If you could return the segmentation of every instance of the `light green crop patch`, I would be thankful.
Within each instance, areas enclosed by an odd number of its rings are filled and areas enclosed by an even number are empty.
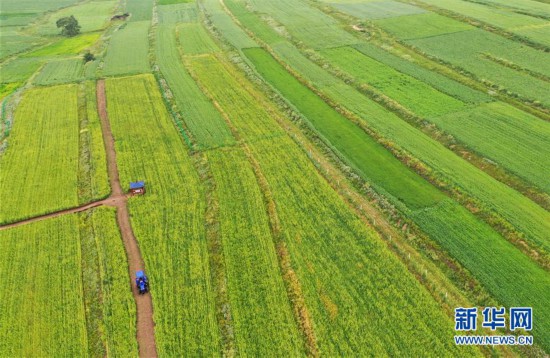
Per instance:
[[[150,21],[129,22],[126,27],[115,32],[111,38],[105,59],[104,74],[109,75],[133,74],[147,72],[150,70],[148,58],[149,41],[148,40],[148,33],[150,26]]]
[[[219,48],[218,47],[200,24],[187,24],[178,26],[179,39],[180,45],[185,55],[191,55],[209,53],[218,52]]]
[[[387,31],[401,39],[412,39],[428,37],[474,29],[474,27],[433,13],[420,14],[376,20],[374,22]]]
[[[37,50],[25,55],[25,57],[51,56],[60,55],[77,54],[81,52],[87,48],[91,46],[98,40],[101,35],[100,33],[90,33],[64,39]]]
[[[196,1],[194,0],[159,0],[158,4],[161,5],[167,5],[185,3],[193,3]]]
[[[83,78],[83,61],[80,59],[67,59],[67,60],[48,62],[42,69],[34,81],[34,84],[45,85],[58,84],[71,82],[75,82]]]
[[[40,58],[18,58],[0,67],[0,83],[6,83],[13,82],[24,81],[30,77],[34,73],[39,69],[43,62]]]
[[[378,19],[394,17],[406,15],[418,14],[427,12],[424,9],[411,5],[394,1],[371,1],[373,2],[361,3],[333,3],[330,5],[349,15],[361,18],[374,19]]]
[[[160,6],[157,8],[159,20],[160,23],[165,24],[190,23],[194,23],[198,22],[198,18],[196,5],[192,3],[181,3],[183,4],[166,5]]]
[[[441,92],[425,83],[413,77],[395,70],[389,66],[384,64],[369,57],[350,47],[340,47],[323,51],[322,54],[340,69],[344,71],[355,78],[358,83],[367,84],[377,89],[390,98],[406,108],[421,116],[439,115],[461,109],[465,105],[461,101]]]
[[[19,82],[13,82],[15,83],[0,84],[0,100],[4,99],[4,98],[10,94],[17,88],[22,84]]]

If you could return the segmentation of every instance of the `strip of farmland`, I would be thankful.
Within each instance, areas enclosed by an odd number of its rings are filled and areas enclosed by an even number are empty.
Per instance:
[[[112,130],[115,138],[118,165],[122,185],[127,185],[130,181],[143,180],[147,183],[147,196],[129,199],[128,203],[133,230],[138,241],[153,286],[151,292],[155,309],[155,336],[159,355],[185,354],[190,355],[216,355],[220,350],[219,328],[217,324],[205,229],[205,199],[202,185],[183,144],[174,128],[152,74],[133,77],[107,80],[107,101]]]
[[[178,49],[175,28],[174,24],[170,25],[160,24],[157,29],[156,50],[156,58],[161,72],[169,85],[179,110],[183,113],[183,120],[188,128],[192,131],[200,149],[211,148],[234,144],[234,140],[227,126],[219,114],[197,86],[181,63],[180,56]],[[184,43],[192,42],[194,38],[185,36],[185,32],[180,32]],[[195,49],[193,53],[201,51],[199,45],[193,45]],[[212,122],[205,126],[205,121]]]
[[[150,25],[149,21],[128,22],[125,27],[119,29],[113,34],[108,47],[104,65],[103,74],[107,76],[134,74],[149,72],[150,68],[148,58],[149,45],[148,36]]]
[[[216,185],[216,192],[219,203],[219,228],[223,249],[223,255],[228,279],[227,286],[234,330],[235,347],[238,355],[263,356],[268,355],[275,350],[286,356],[304,355],[304,346],[296,325],[279,268],[274,244],[271,234],[267,214],[257,182],[251,167],[241,149],[237,147],[233,149],[221,149],[207,152],[207,157]]]
[[[6,230],[0,232],[0,274],[3,279],[3,288],[0,292],[0,327],[4,327],[0,348],[0,356],[79,356],[86,352],[93,356],[101,356],[107,353],[115,355],[137,355],[137,344],[135,337],[135,307],[130,293],[127,289],[127,271],[124,266],[124,254],[113,213],[105,208],[85,215],[89,219],[79,222],[78,215],[68,215]]]
[[[303,355],[303,343],[294,320],[279,268],[266,210],[254,174],[241,149],[232,146],[236,143],[226,123],[210,101],[202,93],[183,66],[179,57],[174,24],[169,25],[163,24],[158,27],[157,44],[157,59],[162,73],[173,91],[179,111],[201,149],[210,149],[214,147],[231,145],[231,149],[208,150],[205,155],[215,183],[214,195],[218,208],[216,220],[221,246],[221,256],[227,277],[228,303],[231,309],[232,333],[229,344],[238,354],[260,356],[269,354],[274,349],[287,355]],[[200,26],[203,35],[197,38],[181,34],[182,43],[190,42],[194,53],[213,50],[213,40],[204,44],[199,40],[208,37]],[[163,14],[163,6],[158,10]]]
[[[0,223],[6,223],[78,205],[78,199],[79,131],[79,119],[77,107],[77,85],[33,89],[27,91],[17,109],[6,152],[0,158],[0,200],[1,204]]]
[[[211,56],[187,58],[188,68],[227,116],[239,137],[246,142],[267,181],[276,206],[284,241],[288,247],[292,263],[303,289],[306,305],[311,313],[319,350],[329,355],[362,354],[398,354],[405,351],[421,353],[424,348],[413,340],[402,322],[415,322],[414,326],[423,332],[420,336],[427,338],[442,351],[453,351],[454,347],[446,342],[450,333],[447,320],[424,289],[388,251],[372,231],[365,228],[318,173],[305,155],[281,129],[272,117],[277,111],[240,76]],[[387,335],[374,338],[382,326]],[[410,295],[414,295],[417,304],[413,310]],[[425,315],[432,317],[426,320]]]

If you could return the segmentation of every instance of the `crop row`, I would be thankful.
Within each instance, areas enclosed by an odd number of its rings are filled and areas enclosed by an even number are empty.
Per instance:
[[[379,19],[397,17],[405,15],[417,14],[427,12],[419,7],[399,2],[376,1],[370,2],[365,2],[357,1],[352,3],[348,3],[344,2],[340,3],[331,3],[330,5],[347,14],[353,16],[363,19],[364,18],[372,20]]]
[[[131,16],[130,21],[134,22],[147,21],[149,22],[152,18],[154,1],[150,0],[128,0],[126,3],[126,10]]]
[[[441,115],[446,113],[458,111],[464,107],[464,103],[448,95],[441,92],[425,83],[410,76],[399,72],[386,65],[360,53],[352,47],[340,47],[321,51],[321,54],[325,57],[332,63],[355,79],[359,84],[367,84],[375,88],[399,103],[416,114],[424,117]]]
[[[232,146],[236,142],[223,118],[190,77],[180,60],[173,26],[162,25],[157,28],[157,59],[161,70],[175,95],[177,107],[201,149],[207,149],[214,145],[232,147],[206,151],[205,156],[216,186],[212,194],[215,198],[217,210],[215,220],[218,226],[215,235],[219,236],[223,265],[227,279],[227,301],[231,311],[232,348],[240,355],[268,355],[274,350],[289,355],[300,355],[303,351],[303,344],[294,319],[279,268],[273,239],[271,235],[267,214],[255,176],[241,148]],[[199,38],[180,37],[183,44],[190,40],[197,51],[216,50],[212,41],[203,43],[196,40],[208,37],[199,24],[192,24],[204,34]]]
[[[549,56],[543,52],[521,46],[511,41],[481,30],[470,31],[412,40],[407,42],[424,52],[460,67],[474,74],[477,78],[491,82],[508,90],[531,99],[539,101],[546,106],[550,106],[550,98],[547,91],[548,83],[541,79],[505,66],[488,58],[483,54],[488,53],[493,57],[502,59],[545,76],[549,76],[550,70],[546,64]],[[445,46],[449,43],[460,44],[455,46]],[[404,19],[402,23],[408,23]]]
[[[82,350],[88,348],[85,313],[83,304],[80,259],[78,220],[76,216],[64,216],[58,218],[0,232],[0,272],[3,284],[0,294],[1,303],[0,308],[0,319],[3,334],[0,343],[0,356],[58,356],[63,355],[74,356],[79,355]],[[27,322],[32,322],[28,327]]]
[[[181,63],[174,25],[159,25],[157,29],[156,48],[156,58],[161,72],[167,81],[178,108],[183,113],[183,120],[193,134],[200,148],[209,148],[233,144],[234,140],[227,126],[212,104],[204,95],[197,86]],[[186,43],[194,39],[182,35],[182,42]],[[196,51],[201,51],[206,48],[200,46],[195,46]],[[206,120],[212,124],[205,125]],[[211,47],[207,44],[206,50]]]
[[[202,5],[208,8],[208,17],[220,31],[227,35],[228,41],[234,46],[238,48],[245,48],[258,46],[240,27],[236,25],[224,10],[222,4],[217,0],[204,0]]]
[[[18,58],[14,60],[0,66],[0,83],[19,82],[26,81],[29,77],[39,69],[44,62],[39,58]]]
[[[85,108],[79,108],[82,113],[80,133],[80,168],[79,199],[80,203],[85,203],[108,196],[111,190],[107,173],[107,163],[101,127],[97,109],[97,101],[96,96],[95,81],[87,81],[81,90],[85,92],[82,94],[85,99]]]
[[[415,78],[442,92],[447,94],[468,104],[476,104],[494,101],[489,95],[484,92],[478,91],[446,77],[434,71],[429,70],[414,62],[393,54],[370,43],[364,42],[354,46],[355,49],[369,57],[391,67],[397,71]]]
[[[117,223],[115,210],[111,208],[99,208],[79,214],[80,244],[80,254],[82,270],[82,288],[84,300],[88,338],[88,351],[90,356],[136,356],[138,348],[136,338],[136,312],[135,303],[130,288],[130,283],[126,255]]]
[[[159,6],[157,8],[159,23],[164,24],[189,23],[197,22],[197,11],[195,2],[189,2],[191,3],[175,4]]]

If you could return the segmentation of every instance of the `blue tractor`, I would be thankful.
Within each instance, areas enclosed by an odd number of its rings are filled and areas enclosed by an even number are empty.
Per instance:
[[[144,273],[144,271],[137,271],[136,274],[136,286],[138,290],[139,294],[144,294],[148,292],[149,290],[148,278],[147,277]]]

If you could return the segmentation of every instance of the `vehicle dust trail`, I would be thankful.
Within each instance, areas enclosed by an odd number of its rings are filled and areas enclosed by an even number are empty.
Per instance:
[[[137,311],[137,338],[140,357],[157,357],[154,329],[152,300],[150,294],[139,295],[134,284],[135,276],[135,272],[139,270],[144,270],[144,263],[135,237],[131,225],[126,199],[114,202],[117,209],[117,220],[122,236],[127,256],[132,290],[135,299]],[[112,134],[106,106],[105,85],[105,80],[99,80],[96,87],[98,112],[100,118],[108,165],[108,172],[113,196],[125,198],[120,182],[116,159],[116,155],[114,138]]]

